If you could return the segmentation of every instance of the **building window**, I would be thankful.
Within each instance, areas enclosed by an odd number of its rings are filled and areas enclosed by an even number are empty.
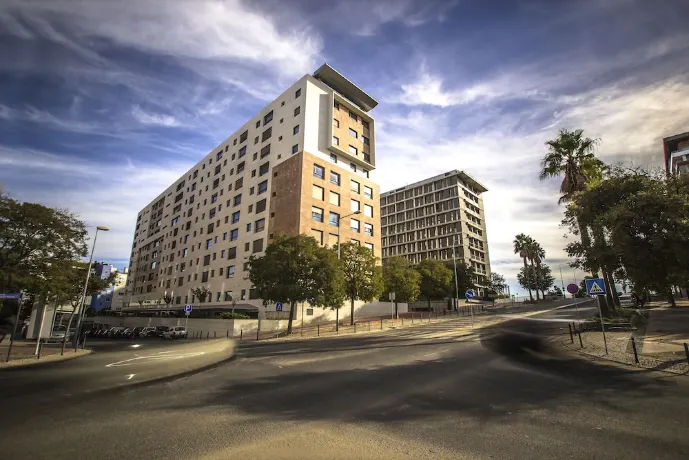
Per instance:
[[[299,149],[298,144],[296,144],[292,146],[292,154],[293,154],[297,153]]]
[[[231,265],[227,267],[226,276],[228,278],[233,277],[235,273],[235,265]]]
[[[360,193],[360,184],[357,182],[353,180],[350,180],[350,190],[355,193]]]
[[[364,215],[368,217],[373,217],[373,207],[369,205],[365,204],[364,207]]]
[[[183,258],[186,258],[188,254],[188,250],[189,249],[185,248],[183,250]]]
[[[234,241],[238,239],[238,229],[232,229],[230,233],[230,241]]]
[[[294,116],[296,116],[300,114],[300,106],[299,106],[294,109]]]
[[[329,203],[339,207],[340,205],[340,196],[338,193],[331,191],[330,190]]]
[[[340,176],[338,173],[331,171],[330,174],[330,181],[331,183],[339,186],[340,184]]]
[[[360,231],[360,221],[352,218],[351,220],[350,218],[350,229],[354,232],[359,233]]]
[[[216,209],[214,208],[212,208],[209,212],[209,218],[211,219],[215,217],[216,213]]]
[[[313,184],[312,189],[312,198],[322,201],[324,200],[324,190],[323,188]]]
[[[249,223],[247,224],[246,225],[246,230],[247,232],[251,232],[252,225],[253,224]],[[247,246],[250,243],[246,243]]]
[[[318,178],[320,179],[324,179],[324,175],[325,171],[324,167],[314,164],[313,175]]]
[[[338,160],[336,155],[332,153],[330,155],[330,159],[333,163],[337,164]]]
[[[259,167],[259,176],[262,176],[268,173],[269,171],[269,162],[267,162],[265,163]]]
[[[263,132],[262,135],[262,142],[266,141],[267,140],[271,137],[272,133],[272,128],[269,128]]]
[[[369,223],[364,223],[364,234],[368,236],[373,236],[373,225]]]
[[[245,163],[243,160],[242,162],[238,164],[237,169],[237,174],[239,174],[243,172],[245,168]]]
[[[209,278],[209,273],[210,272],[206,271],[202,273],[202,282],[207,282]]]
[[[268,186],[268,182],[267,180],[258,184],[258,194],[261,194],[267,191]]]
[[[211,204],[215,203],[217,201],[218,197],[218,193],[214,193],[216,194],[213,194],[211,200]]]
[[[301,89],[297,89],[295,93],[295,99],[299,97],[300,97],[301,93]]]
[[[311,229],[311,236],[315,238],[318,244],[321,245],[323,244],[323,232],[319,230],[315,229]]]
[[[248,137],[248,130],[244,132],[240,135],[240,137],[239,142],[241,143],[246,141]]]
[[[374,251],[374,247],[373,244],[369,243],[364,243],[364,245],[365,247],[373,252]]]
[[[203,265],[205,266],[210,265],[211,257],[209,253],[208,255],[204,256]]]
[[[352,163],[350,163],[350,170],[354,172],[358,171],[357,170],[356,164]]]
[[[358,155],[358,149],[355,147],[351,145],[349,145],[348,148],[349,153],[350,153],[356,156]]]
[[[338,119],[334,118],[333,121],[334,119],[334,127],[338,128],[340,127],[340,123]]]
[[[240,204],[241,204],[241,194],[237,194],[233,199],[233,205],[236,206]]]
[[[358,132],[351,128],[350,127],[348,131],[350,136],[356,139],[358,138]]]
[[[364,136],[362,136],[362,140],[363,144],[368,145],[369,145],[369,141],[368,137]]]
[[[339,146],[339,138],[335,136],[333,136],[332,141],[333,145]]]
[[[371,187],[365,186],[364,187],[364,196],[367,198],[372,199],[373,197],[373,192]]]
[[[329,221],[330,225],[337,226],[339,226],[339,218],[340,218],[339,214],[334,212],[330,212],[329,215]]]
[[[362,119],[362,125],[365,129],[369,129],[369,123],[366,121]]]
[[[334,103],[334,108],[335,110],[339,110],[340,109],[340,105],[336,100]]]
[[[244,146],[240,148],[238,152],[238,158],[241,158],[246,155],[247,148],[248,147]]]
[[[360,211],[360,202],[357,200],[351,199],[350,202],[350,209],[355,212]]]
[[[212,239],[207,239],[206,242],[206,246],[205,244],[206,249],[210,249],[212,247],[213,241]]]
[[[256,233],[263,231],[265,228],[265,219],[260,219],[256,221],[255,220],[254,231]]]
[[[256,203],[256,214],[260,213],[264,211],[265,211],[266,207],[267,200],[265,199],[261,200]]]
[[[234,223],[232,224],[239,222],[240,218],[240,211],[237,211],[232,214],[232,219],[231,223]]]
[[[264,116],[263,124],[265,125],[271,121],[272,121],[273,117],[273,112],[272,109],[269,113]]]
[[[270,154],[270,144],[267,145],[261,149],[260,154],[261,159]]]
[[[316,207],[312,207],[312,220],[316,221],[317,222],[323,222],[323,209],[321,208]]]
[[[299,125],[297,125],[293,127],[293,135],[295,135],[299,133]]]
[[[228,249],[228,260],[235,259],[236,257],[237,252],[237,248],[236,247],[232,247]]]
[[[258,239],[253,241],[252,249],[252,253],[257,253],[263,251],[263,239]]]

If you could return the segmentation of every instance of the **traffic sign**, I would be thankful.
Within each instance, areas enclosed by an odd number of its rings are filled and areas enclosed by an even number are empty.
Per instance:
[[[280,312],[283,311],[283,303],[281,302],[277,302],[276,305],[276,311]]]
[[[465,293],[465,298],[467,299],[471,299],[475,297],[476,296],[476,292],[472,289],[468,289]]]
[[[188,314],[192,312],[192,304],[186,304],[184,307],[184,312]]]
[[[567,292],[573,295],[576,295],[579,291],[579,287],[578,285],[574,283],[569,283],[566,288]]]
[[[21,297],[21,293],[0,293],[0,299],[20,299]]]
[[[606,294],[605,284],[603,278],[596,278],[592,279],[585,279],[587,294],[593,296],[602,295]]]

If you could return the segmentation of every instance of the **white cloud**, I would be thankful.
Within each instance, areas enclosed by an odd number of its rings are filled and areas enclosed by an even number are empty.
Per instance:
[[[401,86],[402,92],[401,94],[391,99],[391,102],[396,102],[408,105],[429,105],[443,107],[465,104],[473,102],[480,98],[493,97],[497,95],[490,86],[485,84],[480,84],[454,91],[443,88],[443,80],[440,76],[431,74],[424,70],[415,81]]]
[[[56,18],[65,22],[73,33],[82,37],[101,37],[122,45],[148,52],[176,57],[192,67],[200,65],[197,60],[231,62],[275,69],[279,75],[291,77],[303,75],[314,68],[322,47],[321,39],[302,23],[294,24],[291,28],[279,29],[271,18],[252,9],[239,0],[177,0],[112,2],[108,0],[75,1],[71,0],[36,0],[31,2],[6,0],[0,8],[0,14],[4,8],[3,18],[11,12],[21,12],[23,18],[29,17],[46,35],[64,43],[63,35],[57,33],[44,17]]]
[[[100,162],[27,149],[16,149],[0,145],[0,182],[4,183],[5,191],[24,201],[38,202],[48,206],[66,208],[78,214],[92,230],[98,225],[110,226],[111,232],[99,234],[96,257],[101,260],[128,259],[136,220],[137,212],[157,196],[190,167],[194,162],[175,163],[166,160],[165,166],[134,164],[129,160],[115,168]]]
[[[132,116],[140,123],[147,125],[156,125],[168,127],[176,127],[182,124],[174,117],[169,115],[145,112],[138,106],[134,106],[132,109]]]

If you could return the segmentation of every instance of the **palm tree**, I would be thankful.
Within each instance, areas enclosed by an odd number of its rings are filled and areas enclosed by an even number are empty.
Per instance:
[[[519,255],[523,260],[524,267],[525,273],[524,271],[525,276],[528,276],[528,269],[527,260],[530,255],[529,251],[532,239],[528,236],[522,233],[517,235],[516,235],[513,243],[514,245],[514,253]],[[530,299],[533,303],[533,297],[530,286],[528,290],[529,292]]]
[[[540,180],[544,180],[553,177],[562,177],[560,188],[561,195],[557,204],[568,203],[575,201],[577,193],[581,192],[594,183],[600,181],[606,168],[604,164],[594,156],[594,152],[600,140],[584,137],[583,130],[579,129],[572,131],[563,128],[556,139],[545,142],[548,151],[541,162]],[[580,219],[577,212],[577,224],[580,232],[582,245],[588,252],[591,248],[591,239],[587,227]],[[607,311],[605,300],[598,296],[600,306]],[[592,275],[598,277],[594,268]]]
[[[538,278],[540,270],[540,265],[542,261],[545,257],[545,251],[538,242],[533,239],[529,237],[529,241],[527,251],[529,260],[530,260],[534,273],[536,277],[536,286],[538,286]],[[537,301],[539,298],[539,291],[537,288],[536,291]]]

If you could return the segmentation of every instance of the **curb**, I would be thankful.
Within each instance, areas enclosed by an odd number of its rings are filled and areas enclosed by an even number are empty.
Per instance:
[[[71,352],[64,355],[49,355],[52,356],[60,356],[60,359],[50,359],[50,357],[46,357],[42,360],[31,358],[21,358],[17,360],[10,360],[8,363],[4,362],[0,363],[0,373],[4,370],[21,369],[32,367],[40,367],[60,363],[89,355],[93,352],[91,349],[86,349],[81,353],[75,353]]]

